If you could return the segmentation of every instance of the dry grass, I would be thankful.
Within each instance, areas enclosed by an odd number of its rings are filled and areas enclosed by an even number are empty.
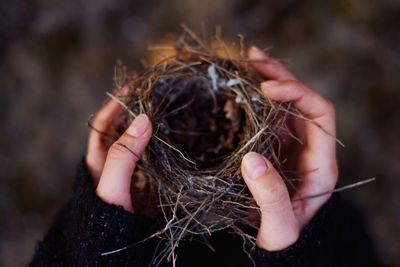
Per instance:
[[[249,61],[244,56],[243,36],[239,35],[239,49],[222,41],[218,29],[215,37],[207,42],[201,39],[185,26],[184,31],[176,45],[151,47],[151,51],[160,51],[152,54],[152,60],[158,59],[155,63],[140,73],[128,74],[126,68],[119,62],[115,69],[115,82],[118,92],[123,87],[129,90],[122,95],[107,95],[120,103],[124,109],[122,130],[126,129],[137,115],[143,113],[148,115],[152,123],[154,131],[151,139],[136,168],[132,185],[132,199],[135,213],[143,214],[156,218],[162,218],[161,229],[144,240],[158,238],[160,243],[150,264],[158,266],[165,258],[174,265],[177,257],[175,250],[181,241],[200,237],[203,241],[217,231],[227,230],[231,233],[242,237],[244,250],[251,259],[250,252],[255,245],[255,237],[249,234],[249,229],[259,229],[259,209],[242,178],[240,168],[243,156],[250,151],[258,152],[269,159],[286,182],[289,192],[294,192],[299,178],[289,179],[281,169],[283,161],[280,156],[280,141],[279,137],[282,133],[298,140],[285,125],[288,117],[296,117],[318,125],[307,118],[289,103],[283,104],[271,100],[262,95],[259,85],[263,79],[248,66]],[[372,178],[326,192],[291,201],[301,201],[360,186],[376,179]],[[136,245],[132,245],[102,254],[112,254]]]
[[[159,61],[139,73],[128,75],[122,65],[116,66],[115,77],[117,87],[129,87],[129,94],[115,97],[125,109],[125,128],[140,113],[147,113],[153,125],[154,134],[136,169],[132,187],[134,208],[136,212],[155,217],[161,214],[165,221],[165,227],[150,237],[159,239],[166,244],[156,255],[152,263],[156,265],[166,258],[174,263],[176,258],[175,249],[180,241],[197,236],[210,236],[213,232],[228,229],[232,232],[243,237],[244,247],[247,252],[255,245],[255,238],[242,229],[258,228],[259,217],[258,209],[241,176],[240,167],[242,157],[251,150],[265,155],[280,171],[279,148],[279,136],[282,131],[289,132],[284,123],[289,114],[301,114],[289,104],[280,104],[265,98],[259,88],[261,77],[248,66],[248,61],[244,56],[243,38],[241,36],[239,49],[223,43],[218,33],[209,43],[199,38],[184,26],[184,32],[175,46],[151,47],[153,51],[169,51],[167,56],[159,55]],[[289,180],[286,180],[289,187],[293,187]]]

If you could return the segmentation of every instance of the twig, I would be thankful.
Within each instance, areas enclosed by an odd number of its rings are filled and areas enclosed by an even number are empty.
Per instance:
[[[96,132],[104,136],[111,137],[109,138],[117,139],[118,137],[112,135],[105,132],[101,131],[94,127],[91,121],[95,115],[91,114],[88,119],[87,124],[87,126]]]
[[[182,158],[191,163],[194,165],[196,164],[195,162],[189,159],[180,151],[157,136],[153,135],[154,137],[172,149],[181,155]]]
[[[116,143],[116,144],[121,146],[128,150],[130,152],[139,160],[140,160],[140,156],[128,147],[125,145],[119,142]]]
[[[296,202],[303,201],[320,197],[326,195],[338,192],[347,190],[364,185],[371,182],[375,181],[377,179],[374,177],[372,178],[371,178],[364,180],[348,185],[332,190],[322,193],[310,196],[292,200],[292,202]]]
[[[130,115],[134,118],[136,118],[136,115],[127,107],[125,103],[110,93],[108,92],[106,92],[107,96],[108,96],[119,103],[125,110],[129,112]]]

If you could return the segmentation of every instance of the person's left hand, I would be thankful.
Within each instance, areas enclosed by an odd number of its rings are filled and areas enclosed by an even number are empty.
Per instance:
[[[107,143],[104,135],[99,132],[108,133],[112,127],[112,121],[116,119],[121,111],[121,105],[112,99],[98,112],[93,121],[93,128],[90,133],[86,157],[86,161],[92,180],[93,184],[96,188],[96,193],[101,199],[107,203],[119,206],[123,206],[126,211],[133,212],[132,202],[130,188],[132,176],[136,164],[148,143],[152,135],[152,126],[147,116],[143,114],[137,116],[125,132],[113,144]]]

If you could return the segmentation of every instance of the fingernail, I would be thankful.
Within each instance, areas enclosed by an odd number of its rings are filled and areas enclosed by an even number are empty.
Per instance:
[[[140,114],[140,115],[136,117],[129,127],[126,132],[130,135],[135,136],[133,137],[138,137],[142,135],[143,135],[147,128],[149,123],[149,121],[148,117],[144,114]]]
[[[268,81],[262,82],[261,85],[263,87],[271,87],[275,86],[279,84],[279,82],[274,80],[270,80]]]
[[[267,55],[259,48],[255,46],[251,46],[250,49],[250,53],[251,57],[252,57],[256,59],[269,59],[268,55]]]
[[[243,159],[244,169],[247,175],[250,179],[255,179],[263,175],[267,170],[267,165],[264,159],[261,155],[254,152],[250,152],[245,155]]]

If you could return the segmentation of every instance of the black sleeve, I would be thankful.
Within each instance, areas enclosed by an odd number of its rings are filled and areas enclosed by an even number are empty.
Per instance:
[[[153,241],[139,242],[150,236],[155,230],[155,222],[147,217],[126,212],[123,208],[108,204],[98,198],[92,185],[86,164],[83,160],[79,165],[72,199],[61,209],[43,240],[38,244],[30,266],[148,266],[152,259],[156,245]],[[298,241],[292,246],[285,250],[277,252],[268,252],[259,248],[254,249],[252,256],[256,266],[380,266],[371,241],[365,229],[361,216],[356,210],[341,199],[339,195],[334,196],[325,204],[302,233]],[[241,239],[226,233],[217,233],[210,238],[210,242],[215,249],[214,253],[208,247],[191,242],[179,244],[178,266],[253,266],[253,262],[242,252]],[[100,254],[119,249],[129,245],[129,249],[105,256]],[[170,262],[162,266],[173,266]]]
[[[257,266],[382,266],[379,261],[374,249],[373,244],[368,234],[361,215],[356,209],[344,201],[339,194],[334,194],[328,202],[326,203],[303,231],[298,241],[292,246],[283,251],[273,252],[268,252],[257,247],[253,253],[253,257]]]
[[[135,244],[149,236],[153,223],[148,217],[132,214],[119,207],[105,203],[95,194],[85,162],[82,160],[78,167],[74,188],[74,193],[72,198],[60,211],[56,216],[52,225],[42,241],[38,243],[30,266],[125,266],[129,264],[133,266],[147,266],[151,259],[153,250],[149,246],[148,242],[141,243],[118,253],[105,256],[100,254]]]

